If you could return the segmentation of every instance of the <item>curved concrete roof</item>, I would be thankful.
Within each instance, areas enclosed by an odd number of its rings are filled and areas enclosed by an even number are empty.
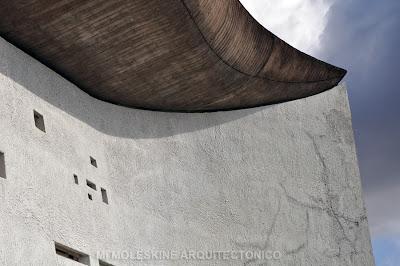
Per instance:
[[[151,110],[194,112],[240,109],[287,101],[313,95],[331,88],[339,83],[346,71],[315,59],[293,48],[257,23],[237,0],[95,0],[91,1],[71,0],[56,1],[42,0],[4,0],[0,9],[0,35],[55,70],[94,97],[120,105]]]

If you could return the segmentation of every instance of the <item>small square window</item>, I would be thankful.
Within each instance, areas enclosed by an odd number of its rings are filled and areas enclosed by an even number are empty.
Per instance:
[[[107,191],[103,188],[101,188],[102,199],[104,203],[108,204],[108,200]]]
[[[86,182],[87,186],[94,190],[97,190],[96,184],[95,184],[92,182],[88,180],[86,180]]]
[[[95,159],[92,157],[90,157],[90,161],[91,165],[92,165],[97,168],[97,163],[96,159]]]
[[[92,196],[89,192],[88,194],[88,198],[89,200],[93,200]]]
[[[0,152],[0,177],[5,179],[6,177],[6,173],[5,160],[5,156],[3,152]]]
[[[74,179],[74,183],[78,185],[79,183],[78,176],[75,174],[73,175]]]
[[[46,132],[45,129],[45,125],[43,115],[34,110],[34,118],[35,126],[39,129],[44,132]]]

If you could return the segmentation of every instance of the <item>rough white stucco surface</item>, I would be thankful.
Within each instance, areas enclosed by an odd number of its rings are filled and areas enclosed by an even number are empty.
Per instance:
[[[60,76],[0,38],[0,149],[5,155],[7,179],[0,178],[0,265],[80,265],[57,256],[54,249],[54,241],[88,254],[92,265],[98,265],[97,251],[185,251],[247,251],[268,250],[281,252],[281,258],[272,260],[190,260],[144,261],[104,259],[114,265],[293,265],[317,266],[373,265],[368,227],[363,201],[346,90],[343,85],[309,98],[271,106],[239,111],[196,114],[160,113],[123,108],[94,99]],[[33,109],[44,115],[46,134],[34,126]],[[107,189],[109,205],[101,201],[100,187]],[[86,178],[96,184],[97,192],[86,186]],[[98,169],[90,165],[90,155],[97,160]],[[74,183],[73,174],[79,175],[79,186]],[[93,201],[88,199],[88,193],[93,194]]]

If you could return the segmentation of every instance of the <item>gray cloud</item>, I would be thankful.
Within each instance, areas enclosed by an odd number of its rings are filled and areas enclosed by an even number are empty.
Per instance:
[[[388,186],[383,189],[379,189],[375,190],[369,192],[366,202],[368,206],[368,212],[371,232],[373,236],[380,237],[388,237],[390,238],[397,237],[400,246],[400,237],[399,239],[400,234],[400,212],[395,210],[399,201],[400,203],[400,186]]]

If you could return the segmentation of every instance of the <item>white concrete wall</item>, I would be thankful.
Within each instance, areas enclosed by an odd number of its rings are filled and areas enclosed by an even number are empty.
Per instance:
[[[340,86],[322,94],[305,99],[266,107],[239,111],[204,114],[179,114],[142,111],[116,106],[94,99],[49,69],[0,38],[0,151],[5,153],[7,179],[0,179],[0,265],[59,265],[62,260],[55,253],[53,240],[90,255],[91,265],[98,265],[96,255],[98,251],[172,250],[243,251],[268,250],[281,252],[281,259],[251,261],[229,260],[205,261],[196,260],[162,261],[107,260],[115,265],[244,265],[308,265],[373,265],[367,221],[363,202],[346,91],[345,87]],[[33,119],[33,109],[45,116],[46,134],[36,128]],[[100,186],[108,191],[109,206],[101,201]],[[99,189],[95,192],[85,185],[86,178],[95,183]],[[97,159],[98,169],[90,164],[89,155]],[[78,175],[80,184],[74,185],[73,173]],[[88,199],[87,192],[92,192],[93,202]]]

